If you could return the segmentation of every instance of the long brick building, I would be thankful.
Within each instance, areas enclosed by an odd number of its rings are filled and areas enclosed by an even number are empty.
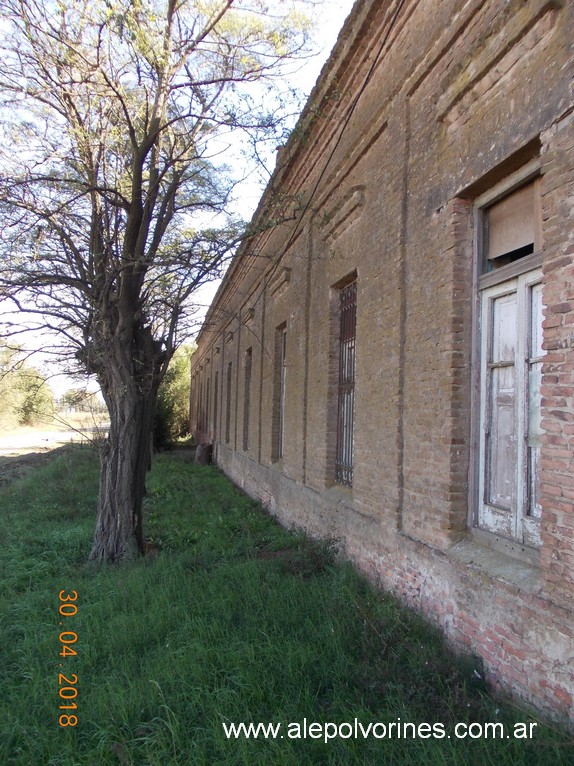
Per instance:
[[[375,581],[430,617],[456,646],[481,656],[488,680],[551,715],[571,719],[574,688],[574,4],[570,0],[358,0],[289,142],[278,154],[277,167],[253,220],[254,234],[238,251],[209,311],[192,362],[192,428],[199,442],[213,444],[214,457],[225,473],[285,522],[343,542],[346,554]]]

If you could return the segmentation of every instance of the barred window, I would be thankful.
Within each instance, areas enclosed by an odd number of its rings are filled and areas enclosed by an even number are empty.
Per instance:
[[[286,374],[286,355],[287,333],[286,324],[284,323],[276,328],[275,339],[275,359],[274,382],[273,412],[272,435],[272,460],[278,460],[283,457],[284,451],[285,409]]]
[[[228,444],[230,442],[231,426],[231,415],[232,393],[232,362],[229,362],[227,368],[226,405],[225,432],[225,440]]]
[[[356,280],[339,290],[339,363],[338,396],[337,437],[335,472],[335,479],[338,484],[351,487],[353,483],[354,413],[355,365],[356,331],[356,310],[357,284]]]
[[[214,442],[218,435],[217,422],[218,408],[219,386],[219,375],[218,371],[215,372],[214,387],[214,392],[213,415],[213,436]]]
[[[249,446],[249,432],[250,410],[251,388],[252,364],[252,350],[250,347],[245,353],[244,380],[244,396],[243,419],[243,450],[248,450]]]

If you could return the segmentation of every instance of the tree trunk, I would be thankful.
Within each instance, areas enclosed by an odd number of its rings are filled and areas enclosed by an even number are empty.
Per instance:
[[[152,395],[144,396],[138,393],[136,384],[132,380],[129,385],[124,384],[123,391],[115,391],[116,396],[106,397],[110,414],[110,426],[109,435],[101,449],[100,462],[100,483],[95,534],[90,558],[102,562],[107,562],[130,558],[144,552],[144,540],[142,518],[142,507],[145,490],[145,476],[151,465],[150,445],[155,399]]]

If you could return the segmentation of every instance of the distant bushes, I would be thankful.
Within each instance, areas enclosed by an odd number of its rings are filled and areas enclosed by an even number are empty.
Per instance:
[[[13,427],[17,425],[33,425],[52,416],[54,409],[54,395],[49,385],[39,371],[26,363],[19,351],[5,347],[0,347],[0,427]]]
[[[159,390],[154,420],[154,431],[153,436],[155,449],[162,449],[179,438],[186,436],[189,432],[190,363],[190,358],[196,347],[182,346],[175,352]]]

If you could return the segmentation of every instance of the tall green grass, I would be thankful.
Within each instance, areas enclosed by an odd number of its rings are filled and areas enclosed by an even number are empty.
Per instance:
[[[304,765],[309,764],[496,764],[574,764],[573,740],[565,732],[538,723],[532,740],[455,739],[453,729],[455,722],[503,722],[510,733],[514,722],[534,720],[525,712],[504,705],[485,691],[476,664],[453,657],[437,632],[391,598],[374,591],[350,566],[338,561],[333,547],[284,530],[213,468],[200,468],[174,456],[159,458],[149,480],[145,516],[147,533],[159,550],[156,555],[127,564],[99,568],[87,562],[93,528],[97,485],[97,457],[87,448],[66,451],[50,464],[0,492],[2,587],[0,763],[33,766],[119,765],[126,766]],[[388,722],[443,723],[448,738],[384,738],[291,739],[286,735],[289,722]],[[58,705],[58,672],[78,676],[78,726],[61,728]],[[284,738],[226,739],[221,723],[282,722]],[[58,615],[59,591],[77,591],[78,615],[66,617]],[[76,657],[60,657],[59,632],[64,629],[77,632]]]

